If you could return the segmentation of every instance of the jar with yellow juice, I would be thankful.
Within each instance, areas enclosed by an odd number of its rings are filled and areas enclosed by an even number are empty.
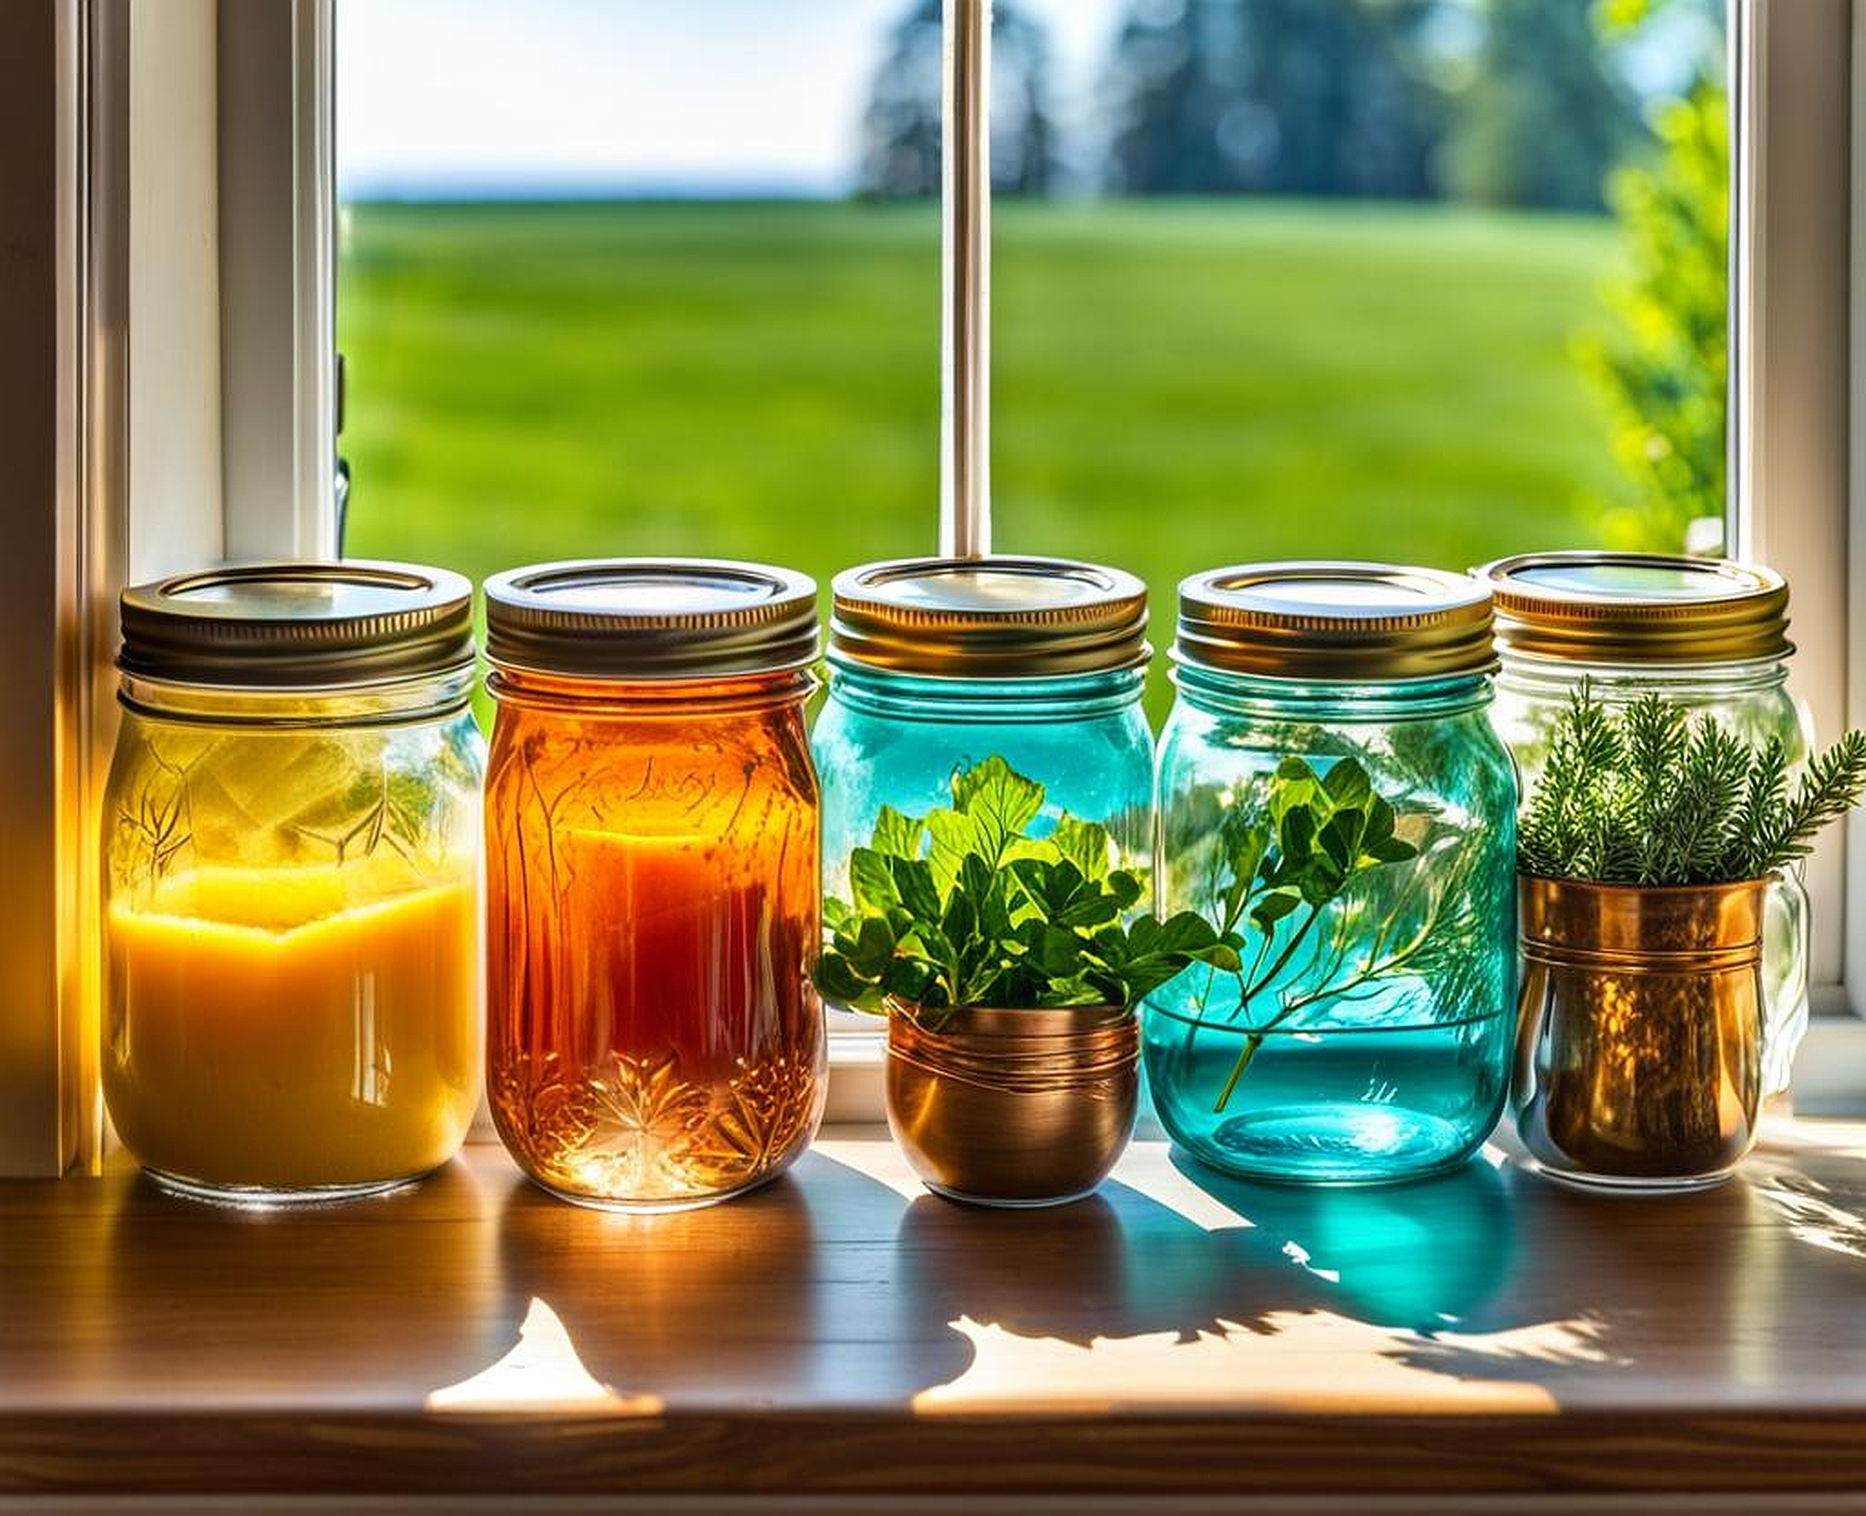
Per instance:
[[[401,564],[238,564],[125,591],[120,696],[124,713],[103,809],[105,982],[101,1068],[107,1108],[121,1140],[159,1184],[202,1199],[256,1206],[340,1200],[398,1187],[445,1163],[459,1147],[478,1103],[481,1058],[478,844],[483,745],[469,708],[474,675],[470,584],[453,573]]]

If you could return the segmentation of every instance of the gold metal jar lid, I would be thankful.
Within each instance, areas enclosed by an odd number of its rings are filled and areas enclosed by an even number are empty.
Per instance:
[[[1716,663],[1782,659],[1794,651],[1787,635],[1788,586],[1781,576],[1768,568],[1720,559],[1624,552],[1568,551],[1522,555],[1497,560],[1475,571],[1491,588],[1496,608],[1498,641],[1505,655],[1611,664]]]
[[[1304,680],[1380,682],[1485,673],[1495,668],[1489,590],[1469,576],[1425,568],[1359,562],[1313,561],[1232,566],[1190,577],[1182,582],[1175,658],[1185,665],[1265,677]]]
[[[781,672],[809,667],[818,657],[819,637],[815,582],[806,575],[782,568],[728,560],[624,558],[565,562],[519,568],[491,577],[485,584],[488,657],[499,669],[618,680],[704,679]]]
[[[470,667],[474,659],[471,583],[460,574],[422,566],[370,561],[320,562],[277,561],[223,566],[124,590],[120,602],[123,643],[118,662],[124,674],[172,683],[245,688],[349,688],[441,674]]]
[[[1111,672],[1142,666],[1148,661],[1146,585],[1124,571],[1069,560],[1032,557],[994,557],[978,559],[922,559],[881,562],[848,570],[836,577],[829,649],[833,660],[907,674],[956,678],[1026,678]]]

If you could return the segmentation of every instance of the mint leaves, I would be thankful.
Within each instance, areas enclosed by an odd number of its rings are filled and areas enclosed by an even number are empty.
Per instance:
[[[1045,789],[995,755],[952,779],[952,805],[914,819],[884,806],[867,847],[853,849],[849,862],[851,901],[825,899],[826,946],[814,972],[821,993],[852,1008],[884,1013],[891,997],[930,1010],[955,1006],[1036,1007],[1104,1004],[1130,1007],[1195,961],[1225,972],[1238,971],[1238,940],[1191,911],[1162,922],[1146,914],[1125,925],[1121,920],[1140,903],[1145,887],[1133,872],[1112,867],[1110,838],[1103,826],[1066,816],[1042,839],[1028,835],[1043,808]]]

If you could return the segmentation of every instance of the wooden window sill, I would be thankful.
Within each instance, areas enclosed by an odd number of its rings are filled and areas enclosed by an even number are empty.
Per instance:
[[[1335,1497],[1354,1511],[1406,1496],[1443,1511],[1450,1493],[1613,1510],[1632,1493],[1729,1494],[1733,1510],[1787,1509],[1786,1496],[1866,1490],[1866,1125],[1780,1124],[1739,1181],[1710,1194],[1644,1203],[1573,1195],[1521,1173],[1494,1151],[1456,1177],[1402,1189],[1318,1192],[1238,1186],[1181,1167],[1162,1143],[1139,1142],[1100,1198],[1050,1213],[969,1212],[921,1194],[885,1137],[872,1129],[833,1129],[791,1177],[737,1203],[684,1215],[631,1219],[575,1209],[523,1185],[497,1148],[480,1144],[423,1187],[363,1205],[292,1216],[222,1214],[167,1199],[126,1171],[95,1180],[0,1182],[0,1496],[584,1496],[741,1496],[848,1497],[864,1510],[885,1496],[1096,1495],[1161,1511],[1167,1496]]]

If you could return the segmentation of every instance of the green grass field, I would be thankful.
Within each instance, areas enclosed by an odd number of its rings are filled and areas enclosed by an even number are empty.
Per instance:
[[[1389,558],[1458,567],[1507,551],[1587,542],[1593,499],[1613,488],[1603,426],[1567,355],[1616,259],[1616,231],[1604,221],[1388,208],[1231,202],[1001,207],[997,227],[994,447],[997,547],[1114,562],[1146,577],[1164,619],[1178,577],[1222,562],[1287,557]],[[343,450],[354,468],[348,551],[447,564],[476,577],[519,563],[571,556],[672,553],[771,559],[827,577],[853,562],[934,551],[937,527],[938,225],[923,206],[596,205],[353,206],[348,212],[338,319],[350,386]]]

